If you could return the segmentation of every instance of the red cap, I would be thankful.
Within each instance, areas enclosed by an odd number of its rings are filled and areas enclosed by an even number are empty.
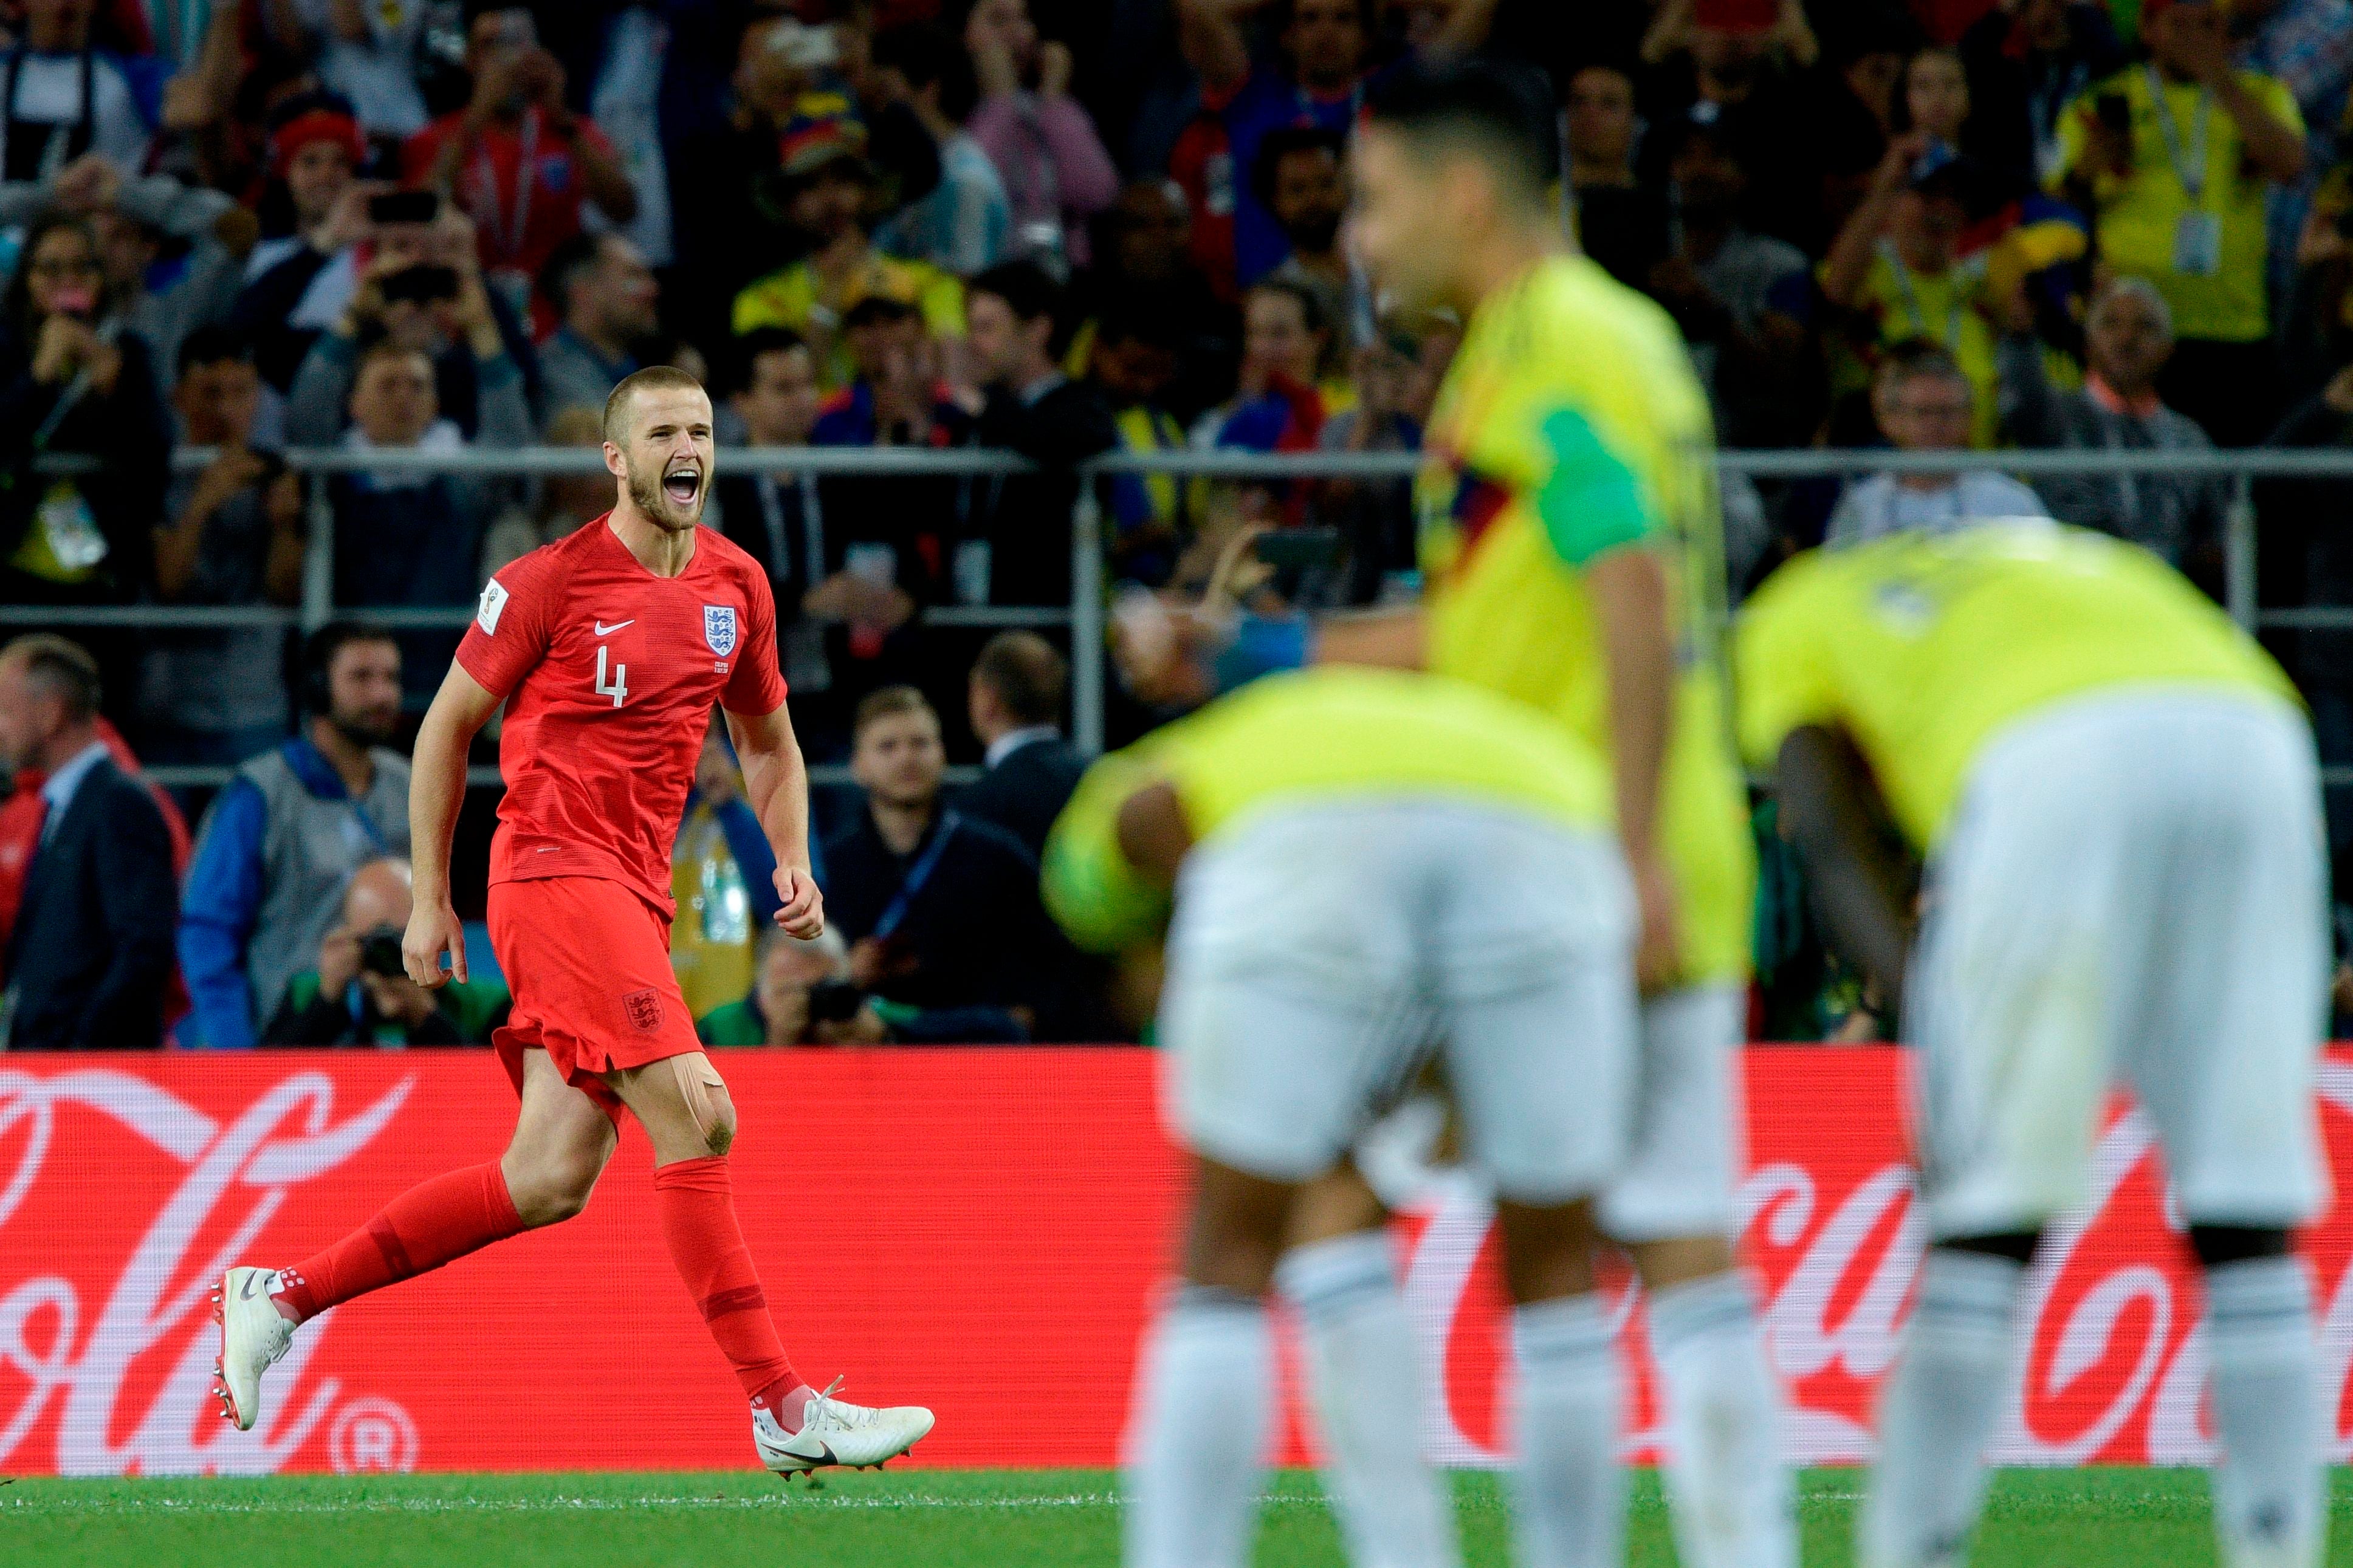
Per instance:
[[[298,150],[312,142],[326,140],[342,145],[354,169],[365,160],[365,143],[355,120],[349,114],[323,107],[308,110],[274,129],[269,142],[272,172],[282,177]]]

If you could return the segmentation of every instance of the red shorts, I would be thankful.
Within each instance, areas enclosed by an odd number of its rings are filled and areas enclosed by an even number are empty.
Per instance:
[[[617,881],[586,876],[493,883],[488,890],[489,933],[514,998],[509,1022],[493,1033],[491,1043],[520,1095],[524,1049],[543,1048],[567,1082],[589,1095],[617,1123],[622,1107],[601,1076],[702,1049],[670,960],[668,919],[634,891]]]

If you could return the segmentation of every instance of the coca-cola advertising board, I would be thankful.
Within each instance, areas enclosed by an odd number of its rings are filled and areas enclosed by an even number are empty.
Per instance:
[[[242,1435],[213,1416],[207,1289],[229,1262],[289,1263],[354,1226],[414,1180],[497,1156],[512,1117],[512,1094],[488,1052],[0,1057],[0,1472],[25,1474],[722,1468],[753,1464],[742,1397],[673,1275],[654,1220],[645,1141],[630,1129],[586,1214],[339,1309],[307,1326],[269,1379],[264,1420]],[[813,1383],[845,1375],[847,1398],[932,1404],[940,1421],[916,1458],[924,1466],[1099,1466],[1115,1462],[1139,1332],[1170,1254],[1183,1169],[1155,1120],[1154,1057],[1137,1049],[721,1052],[744,1128],[731,1158],[738,1207],[790,1355]],[[1758,1047],[1747,1053],[1749,1170],[1742,1193],[1745,1250],[1762,1285],[1770,1355],[1788,1388],[1790,1457],[1807,1464],[1867,1459],[1873,1393],[1895,1350],[1921,1242],[1906,1171],[1901,1056],[1884,1048]],[[2208,1455],[2200,1301],[2145,1124],[2120,1107],[2100,1138],[2093,1201],[2055,1233],[2029,1280],[2031,1347],[2000,1453],[2007,1463],[2197,1463]],[[1505,1344],[1485,1205],[1468,1182],[1430,1180],[1397,1227],[1407,1294],[1430,1351],[1435,1456],[1458,1466],[1500,1462]],[[2353,1457],[2343,1395],[2353,1354],[2353,1227],[2335,1215],[2305,1238],[2320,1306],[2338,1461]],[[2353,1054],[2331,1053],[2317,1107],[2340,1189],[2353,1172]],[[1649,1458],[1656,1413],[1637,1313],[1628,1310],[1628,1456]],[[1312,1459],[1314,1445],[1290,1370],[1282,1458]]]

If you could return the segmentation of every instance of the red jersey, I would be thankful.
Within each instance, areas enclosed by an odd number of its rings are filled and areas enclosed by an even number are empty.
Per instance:
[[[714,700],[737,714],[766,715],[783,707],[787,690],[778,669],[775,608],[767,577],[752,557],[710,527],[697,530],[695,555],[681,576],[667,579],[646,570],[601,519],[509,564],[490,581],[455,658],[485,689],[508,700],[500,755],[506,789],[491,853],[491,883],[585,875],[622,882],[666,913],[672,910],[671,852]]]
[[[488,270],[516,270],[535,278],[558,246],[581,232],[581,205],[585,196],[578,158],[572,146],[545,128],[540,110],[533,106],[514,127],[494,121],[483,127],[468,159],[457,169],[453,193],[458,205],[477,226],[480,264]],[[463,136],[463,110],[442,116],[409,138],[403,150],[403,174],[407,184],[420,185],[429,177],[446,142]],[[576,136],[610,158],[611,145],[595,123],[583,115],[575,120]]]

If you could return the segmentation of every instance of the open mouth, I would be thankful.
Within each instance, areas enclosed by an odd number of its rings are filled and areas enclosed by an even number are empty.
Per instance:
[[[702,478],[699,468],[691,466],[681,466],[668,470],[663,477],[663,490],[671,500],[682,506],[692,504],[699,492]]]

